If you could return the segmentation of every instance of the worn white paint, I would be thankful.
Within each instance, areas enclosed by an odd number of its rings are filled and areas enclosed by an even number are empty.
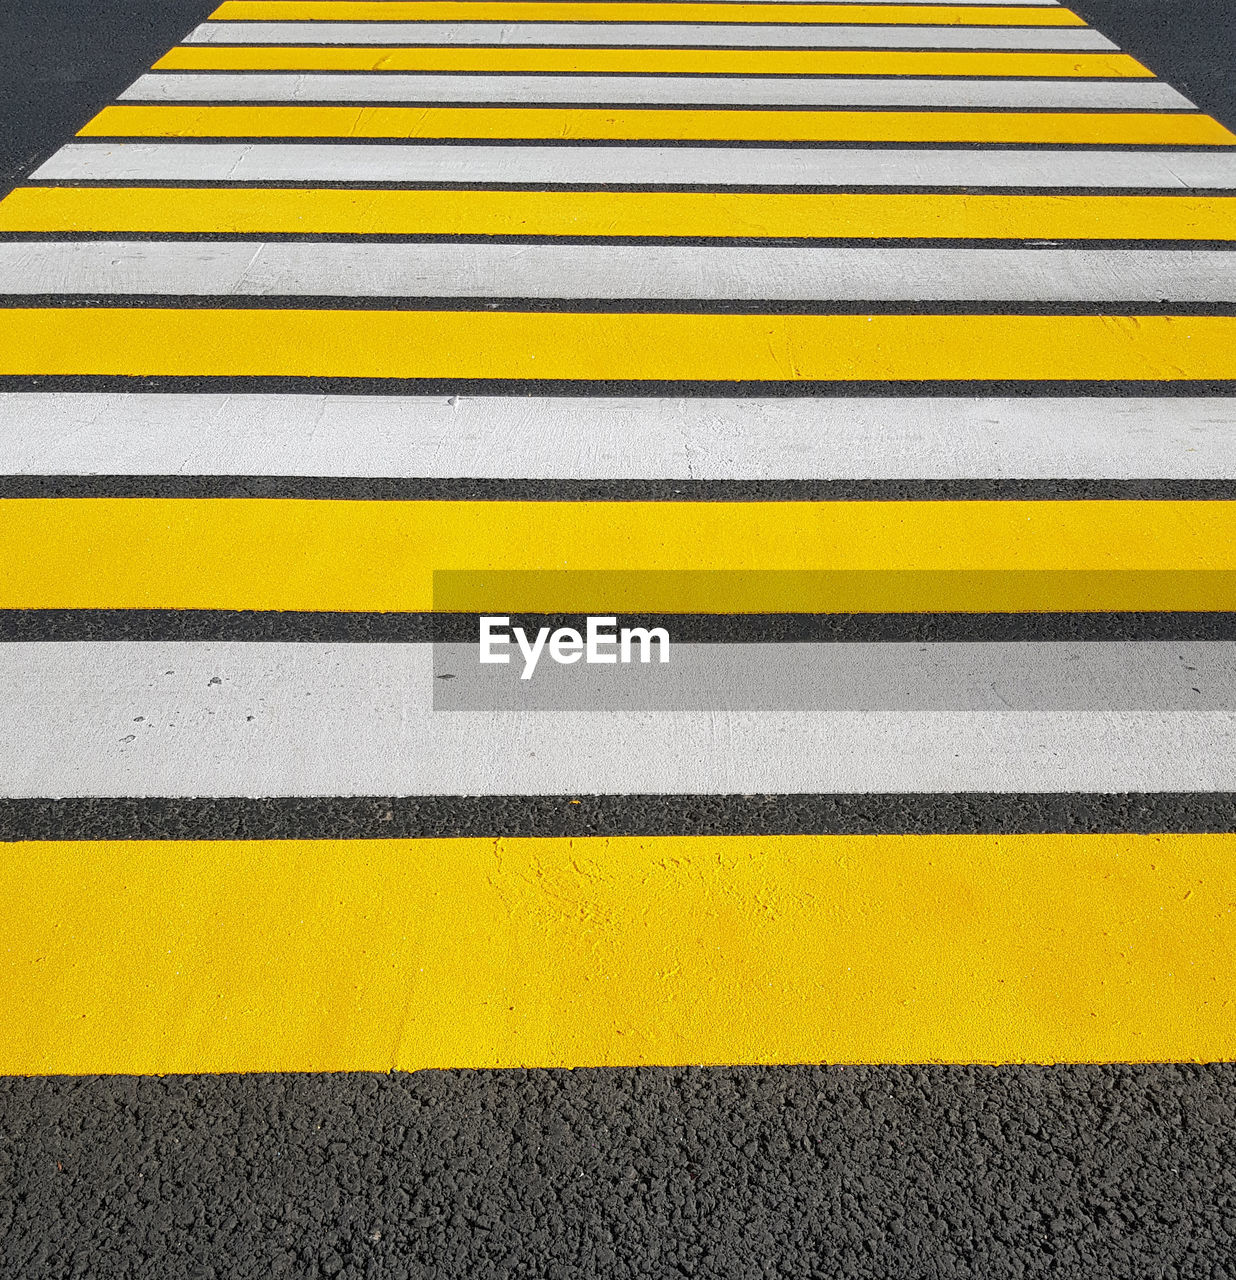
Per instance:
[[[1114,51],[1118,47],[1099,32],[1085,27],[975,27],[928,25],[731,24],[470,22],[208,22],[191,31],[183,43],[234,45],[512,46],[734,48],[865,48]]]
[[[0,474],[67,475],[169,475],[581,479],[777,480],[782,479],[1236,479],[1236,398],[1141,398],[660,398],[349,396],[0,392]]]
[[[0,294],[132,294],[185,296],[414,298],[419,297],[572,299],[801,301],[1216,302],[1236,301],[1236,251],[1197,249],[890,247],[563,244],[319,243],[240,241],[103,241],[0,242]]]
[[[537,104],[672,106],[742,106],[979,108],[1160,111],[1194,109],[1192,103],[1169,84],[1152,80],[975,79],[887,77],[745,77],[602,75],[467,75],[420,73],[280,73],[250,72],[201,74],[168,72],[144,75],[119,96],[126,102]]]
[[[578,184],[587,186],[840,187],[1159,189],[1236,189],[1236,148],[1220,151],[1191,150],[965,149],[833,147],[619,146],[519,144],[509,146],[399,143],[220,143],[81,142],[65,145],[34,173],[35,180],[215,182],[219,181],[331,183],[346,182]]]
[[[0,793],[9,796],[220,796],[498,794],[1225,790],[1236,789],[1236,711],[1014,710],[587,712],[432,712],[432,647],[424,644],[54,643],[0,645]],[[878,681],[880,646],[869,646],[871,680]]]

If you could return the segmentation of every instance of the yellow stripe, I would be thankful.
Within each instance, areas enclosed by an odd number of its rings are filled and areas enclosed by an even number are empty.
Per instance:
[[[79,136],[134,137],[409,138],[654,140],[944,142],[1167,145],[1231,145],[1236,137],[1211,117],[1195,113],[717,110],[642,109],[335,106],[208,106],[124,105],[107,107],[81,129]]]
[[[858,75],[1152,78],[1152,73],[1129,56],[1119,53],[931,51],[815,51],[773,50],[433,47],[425,48],[224,46],[193,45],[173,48],[155,64],[155,70],[256,70],[447,71],[812,75]]]
[[[1236,318],[1169,316],[748,315],[358,310],[100,308],[0,308],[0,375],[252,376],[747,381],[882,380],[1188,380],[1236,378]]]
[[[18,188],[0,202],[0,231],[39,232],[51,231],[250,234],[463,235],[923,238],[1230,240],[1236,238],[1236,197],[797,193],[581,192],[564,191],[89,188]]]
[[[379,0],[375,3],[364,0],[228,0],[212,15],[213,20],[250,21],[438,21],[808,24],[874,24],[1085,27],[1082,19],[1065,8],[872,4],[606,3],[486,3],[481,0]]]
[[[0,998],[0,1072],[35,1073],[400,1070],[459,1067],[563,1067],[652,1064],[1211,1061],[1236,1059],[1236,909],[1236,837],[1225,835],[1124,835],[624,838],[14,844],[6,847]]]
[[[9,499],[0,505],[0,608],[149,608],[353,611],[564,612],[778,612],[1236,610],[1236,501],[742,502],[460,502],[261,499]]]

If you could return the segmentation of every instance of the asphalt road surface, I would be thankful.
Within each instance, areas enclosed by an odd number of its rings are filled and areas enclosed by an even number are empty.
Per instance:
[[[0,818],[7,862],[0,919],[0,1276],[51,1277],[1226,1277],[1236,1275],[1236,935],[1236,415],[1234,7],[1137,3],[835,6],[824,19],[792,6],[361,5],[19,2],[4,5],[0,233]],[[666,668],[470,666],[479,613],[537,630],[576,626],[601,609],[622,626],[669,629],[680,658]]]

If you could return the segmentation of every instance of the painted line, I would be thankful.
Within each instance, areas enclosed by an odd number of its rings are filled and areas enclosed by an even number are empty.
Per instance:
[[[516,146],[311,143],[133,143],[68,143],[34,172],[34,180],[88,181],[283,182],[517,183],[538,185],[775,187],[834,186],[1216,190],[1236,189],[1236,153],[1229,150],[1173,152],[925,149],[657,147],[653,146]]]
[[[199,25],[183,42],[204,44],[335,45],[590,46],[710,48],[867,48],[1093,51],[1119,51],[1114,43],[1091,28],[1005,27],[932,27],[901,25],[747,26],[675,24],[569,23],[222,23]]]
[[[12,498],[0,505],[0,609],[191,609],[502,613],[771,613],[1226,611],[1236,609],[1236,503],[1221,501],[634,502],[368,501],[319,499]]]
[[[383,841],[51,842],[10,847],[0,1012],[6,1028],[0,1065],[5,1074],[165,1073],[828,1062],[1215,1061],[1236,1057],[1227,997],[1236,979],[1233,836],[1049,836],[640,837]]]
[[[0,645],[0,709],[7,730],[0,742],[0,787],[10,797],[149,796],[313,796],[890,793],[1232,791],[1236,782],[1236,711],[999,710],[589,711],[435,711],[433,646],[426,644],[181,643],[88,641]],[[874,666],[887,646],[871,645]],[[836,646],[818,646],[825,662]]]
[[[144,75],[119,96],[125,102],[193,102],[430,103],[675,105],[845,107],[943,107],[1162,111],[1195,110],[1191,102],[1169,85],[1159,81],[1016,80],[807,78],[710,79],[702,77],[458,75],[408,74],[223,74],[164,73]]]
[[[896,301],[1185,303],[1236,301],[1236,253],[1224,250],[819,247],[429,244],[105,240],[0,242],[0,295],[96,295],[401,298],[636,299],[731,301]]]
[[[1236,400],[1228,398],[1004,399],[997,398],[703,399],[512,397],[419,397],[34,392],[0,394],[0,475],[252,476],[742,480],[819,479],[1236,479]]]
[[[1233,145],[1236,137],[1211,117],[1197,113],[983,112],[724,110],[535,107],[529,108],[355,106],[122,105],[106,107],[80,130],[78,137],[263,138],[450,138],[551,140],[826,142],[945,142],[1208,146]]]
[[[1086,26],[1084,20],[1062,7],[972,4],[959,6],[925,3],[791,3],[617,3],[521,2],[487,3],[482,0],[380,0],[376,3],[361,0],[228,0],[211,15],[211,21],[466,22],[490,21],[504,24],[538,22],[781,24],[814,24],[851,23],[935,25]]]
[[[1236,201],[1230,197],[1021,195],[690,192],[433,191],[399,190],[36,187],[16,189],[0,203],[0,232],[117,232],[225,234],[446,235],[610,237],[968,238],[1222,241],[1236,239]]]
[[[1062,77],[1152,78],[1152,72],[1122,53],[1030,53],[735,50],[450,48],[238,47],[190,45],[173,48],[154,64],[156,70],[329,70],[382,72],[422,71],[570,73],[828,75]]]
[[[459,311],[11,307],[0,310],[0,376],[109,375],[131,376],[710,381],[903,381],[968,380],[1049,381],[1220,380],[1236,378],[1236,318],[1187,316],[865,315],[798,315]]]

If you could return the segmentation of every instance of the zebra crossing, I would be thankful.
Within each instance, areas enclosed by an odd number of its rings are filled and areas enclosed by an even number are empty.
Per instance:
[[[0,824],[10,839],[0,1071],[45,1073],[834,1062],[1230,1060],[1236,810],[1236,202],[1236,136],[1058,3],[575,3],[567,0],[228,0],[0,202]],[[490,613],[569,623],[600,613],[669,629],[674,661],[638,670],[552,666],[524,687],[516,669],[475,667],[477,617]]]

